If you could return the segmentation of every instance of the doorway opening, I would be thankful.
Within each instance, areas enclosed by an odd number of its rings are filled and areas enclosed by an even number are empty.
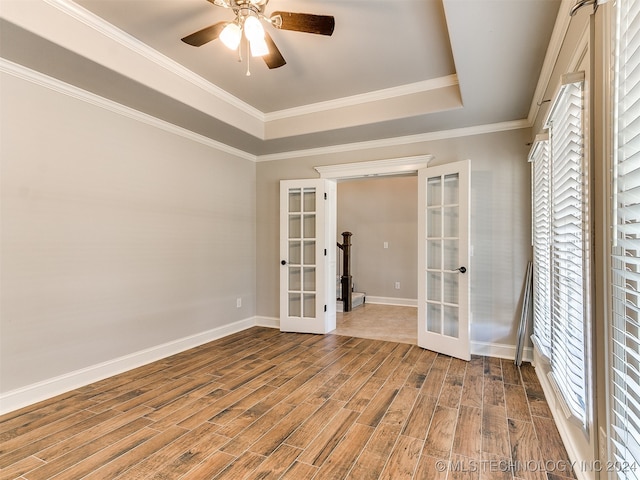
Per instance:
[[[366,292],[367,297],[365,303],[354,311],[336,314],[336,329],[329,333],[417,344],[417,296],[413,289],[417,279],[417,270],[411,280],[394,279],[395,270],[391,275],[392,289],[389,293],[384,287],[378,288],[380,282],[385,282],[384,267],[390,268],[379,260],[385,258],[375,254],[367,259],[371,265],[364,263],[361,250],[355,254],[358,270],[360,263],[366,267],[356,275],[361,278],[354,278],[357,290]],[[416,183],[418,170],[427,167],[433,156],[429,155],[417,156],[346,164],[315,167],[321,178],[332,180],[344,185],[373,178],[382,181],[382,177],[411,176]],[[383,253],[396,253],[401,251],[400,246],[406,244],[404,240],[397,243],[379,237],[373,237],[378,249],[382,247]],[[383,274],[376,274],[374,291],[367,292],[361,285],[362,275],[368,275],[370,267]],[[400,216],[408,214],[413,216],[408,222],[417,225],[417,210],[418,203],[416,198],[411,208],[412,213],[401,210]],[[413,247],[403,253],[413,260],[414,269],[418,263],[416,259],[418,247],[415,242]],[[371,233],[365,229],[357,232],[356,246]],[[352,224],[346,225],[336,218],[337,236],[343,232],[342,228],[350,229]],[[415,225],[412,240],[417,242],[418,237]],[[376,203],[376,209],[388,208],[383,204]],[[411,189],[417,196],[417,182]],[[345,199],[343,198],[338,208],[344,208]],[[371,208],[368,213],[376,215],[377,211]],[[337,217],[343,218],[339,210]],[[395,289],[398,281],[400,288]]]
[[[365,303],[361,305],[354,301],[352,311],[343,312],[340,308],[342,301],[337,301],[336,329],[330,333],[357,337],[417,344],[417,317],[418,185],[417,172],[392,175],[343,179],[337,180],[337,202],[336,231],[339,238],[343,232],[351,232],[350,239],[352,290],[365,296]]]

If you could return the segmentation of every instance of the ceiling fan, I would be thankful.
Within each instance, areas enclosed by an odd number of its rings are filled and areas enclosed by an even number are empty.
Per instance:
[[[258,56],[262,57],[269,69],[279,68],[287,63],[271,37],[262,25],[263,21],[279,29],[310,33],[331,36],[335,25],[334,16],[276,11],[269,16],[265,15],[265,10],[269,0],[206,0],[217,6],[232,9],[235,15],[235,20],[220,22],[188,35],[181,39],[185,43],[198,47],[218,38],[231,50],[237,50],[241,61],[240,45],[243,32],[252,56]],[[251,74],[247,68],[247,75]]]

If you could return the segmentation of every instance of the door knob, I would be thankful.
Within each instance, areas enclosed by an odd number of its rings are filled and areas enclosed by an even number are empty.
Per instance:
[[[287,261],[286,263],[286,260],[282,260],[280,263],[282,264],[280,265],[284,265],[282,266],[286,265]]]
[[[462,266],[455,270],[458,271],[463,274],[467,271],[466,267]]]

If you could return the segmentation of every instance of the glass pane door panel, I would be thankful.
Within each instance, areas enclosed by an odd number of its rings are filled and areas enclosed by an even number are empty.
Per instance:
[[[440,302],[442,301],[442,275],[438,272],[427,272],[427,278],[426,282],[427,288],[427,300],[431,301]]]
[[[299,215],[289,215],[289,238],[301,238],[301,219]]]
[[[469,198],[471,191],[469,181],[470,161],[450,163],[419,170],[419,205],[420,213],[418,220],[421,241],[424,242],[417,261],[422,272],[418,279],[418,346],[466,360],[470,359],[469,338],[469,296],[468,274],[459,272],[460,267],[468,268]]]
[[[443,292],[443,299],[444,303],[458,304],[458,273],[444,273]]]
[[[459,263],[458,256],[459,255],[458,248],[458,240],[444,240],[443,243],[444,248],[443,255],[443,271],[450,271],[459,268],[458,261]]]
[[[304,212],[315,212],[316,192],[315,188],[304,188]]]
[[[441,324],[441,315],[442,313],[441,304],[427,303],[426,311],[427,331],[434,333],[442,333]]]
[[[442,240],[427,240],[427,269],[441,269],[442,263]]]
[[[458,205],[459,191],[458,193],[459,185],[459,175],[457,174],[445,175],[444,180],[443,203],[446,205]]]
[[[453,238],[458,237],[458,206],[451,206],[449,207],[443,207],[443,237]]]
[[[290,317],[301,317],[301,293],[289,293],[289,309],[288,313]]]
[[[316,294],[304,294],[304,317],[315,318],[316,302]]]
[[[315,214],[305,214],[303,218],[304,224],[304,238],[308,239],[316,237],[316,231],[315,226],[316,222],[316,218]]]
[[[304,270],[304,291],[308,292],[316,290],[316,267],[305,267]]]
[[[315,265],[316,255],[316,241],[304,241],[304,265]]]
[[[289,189],[289,201],[288,212],[301,212],[301,189]]]
[[[442,184],[441,177],[439,176],[437,177],[432,177],[427,180],[427,189],[426,194],[427,202],[427,206],[437,206],[442,204]]]
[[[301,291],[302,287],[301,278],[301,269],[297,268],[289,267],[289,291]]]
[[[289,241],[289,264],[297,265],[301,265],[301,241]]]
[[[458,338],[459,334],[459,326],[458,307],[444,305],[444,328],[442,333],[447,336],[451,337]]]
[[[427,209],[427,231],[430,238],[438,238],[442,236],[442,209],[439,207],[431,207]]]

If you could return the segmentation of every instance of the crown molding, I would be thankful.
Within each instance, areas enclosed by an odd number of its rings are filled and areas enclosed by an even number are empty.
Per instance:
[[[418,93],[445,88],[459,84],[457,75],[453,74],[446,76],[427,80],[385,89],[355,95],[327,101],[319,102],[302,106],[277,111],[264,114],[266,122],[322,112],[368,103],[385,100]]]
[[[440,140],[499,132],[504,131],[530,128],[531,126],[527,119],[519,120],[461,128],[393,138],[346,144],[278,153],[261,155],[257,156],[257,161],[262,162],[321,155],[349,152],[353,151],[406,145],[424,142]]]
[[[369,149],[397,146],[423,142],[477,135],[526,128],[531,126],[526,119],[500,123],[483,125],[401,137],[323,147],[256,156],[248,152],[238,149],[131,108],[30,69],[0,57],[0,71],[102,108],[153,126],[200,143],[220,151],[254,162],[260,162],[338,153]]]
[[[114,41],[160,66],[166,70],[195,85],[222,101],[263,122],[265,121],[264,113],[196,74],[190,70],[113,25],[86,9],[71,0],[41,0],[87,26],[99,32]]]
[[[98,107],[180,136],[246,160],[256,162],[257,156],[227,145],[155,117],[123,105],[61,81],[0,57],[0,72],[8,74]]]

